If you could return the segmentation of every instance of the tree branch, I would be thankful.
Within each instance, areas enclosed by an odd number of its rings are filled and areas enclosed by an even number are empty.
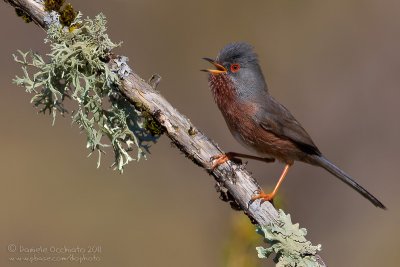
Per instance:
[[[262,206],[258,200],[248,206],[252,196],[256,190],[260,190],[259,186],[255,180],[242,166],[230,161],[214,170],[210,170],[210,157],[224,153],[214,142],[198,130],[184,115],[180,113],[155,89],[136,74],[132,72],[129,76],[121,81],[122,86],[119,87],[120,92],[136,107],[144,107],[164,128],[166,134],[179,149],[190,159],[196,164],[204,169],[215,178],[219,192],[221,193],[223,200],[230,202],[231,206],[242,210],[253,222],[263,226],[279,222],[279,215],[277,211],[270,202],[265,202]],[[21,9],[32,18],[35,23],[42,28],[46,29],[44,18],[47,12],[44,11],[42,1],[28,0],[4,0],[15,7]],[[316,257],[320,266],[326,266],[317,254]],[[110,60],[109,64],[114,67],[114,60]]]

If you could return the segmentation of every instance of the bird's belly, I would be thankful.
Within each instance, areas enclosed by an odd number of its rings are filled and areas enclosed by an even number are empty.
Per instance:
[[[251,151],[262,157],[273,157],[280,161],[288,163],[294,160],[299,160],[300,155],[298,149],[291,141],[280,138],[273,134],[265,130],[250,116],[246,113],[241,113],[239,109],[232,110],[223,112],[224,117],[230,131],[236,140],[242,145]]]
[[[264,157],[274,157],[266,151],[260,151],[260,150],[256,143],[251,140],[251,138],[245,138],[239,131],[233,130],[230,129],[232,134],[236,141],[250,151],[257,154],[258,155]]]
[[[222,112],[228,127],[235,140],[250,151],[255,153],[262,157],[272,156],[267,149],[261,149],[262,147],[265,148],[266,144],[261,142],[255,137],[255,133],[258,129],[255,121],[246,113],[242,113],[240,108],[227,110],[226,108],[226,112]]]

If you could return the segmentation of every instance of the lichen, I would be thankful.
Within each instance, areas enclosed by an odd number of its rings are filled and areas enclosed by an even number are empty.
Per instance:
[[[71,4],[67,4],[60,12],[59,10],[60,18],[60,23],[65,26],[70,27],[72,23],[75,19],[77,15],[77,14],[74,10]]]
[[[143,126],[153,137],[157,138],[161,136],[165,131],[164,127],[158,122],[150,112],[142,103],[138,102],[132,104],[134,105],[136,110],[138,110],[141,114],[143,121]],[[157,111],[156,114],[158,114]]]
[[[49,15],[45,16],[45,21],[46,25],[49,25],[49,20],[53,20],[57,19],[63,26],[70,27],[73,22],[76,18],[78,14],[74,9],[70,3],[69,3],[64,6],[65,0],[44,0],[44,10],[48,12],[49,14],[53,13],[50,18]],[[59,15],[57,16],[54,15],[54,12]]]
[[[55,11],[59,12],[60,11],[62,6],[64,5],[65,1],[66,0],[44,0],[44,7],[45,11],[51,12],[49,11]]]
[[[27,92],[34,94],[31,102],[38,108],[40,113],[50,113],[53,117],[53,125],[57,114],[66,115],[68,112],[64,105],[65,99],[71,99],[75,106],[72,115],[72,119],[87,136],[87,147],[91,153],[98,152],[98,166],[100,166],[101,154],[110,146],[113,150],[115,158],[112,166],[122,172],[125,165],[132,161],[145,157],[150,145],[156,141],[160,133],[146,128],[154,128],[152,123],[149,127],[149,116],[134,108],[125,98],[121,97],[118,88],[120,81],[118,74],[111,70],[104,59],[110,58],[110,51],[119,45],[112,42],[106,33],[106,21],[104,15],[97,15],[93,20],[88,18],[82,21],[79,14],[70,26],[80,25],[72,31],[65,29],[62,25],[55,23],[50,25],[45,42],[50,44],[51,51],[47,62],[41,55],[31,52],[24,53],[19,50],[19,56],[14,55],[14,60],[22,64],[23,76],[14,78],[15,83],[24,87]],[[131,155],[132,149],[137,151],[136,157]],[[35,73],[30,74],[28,70],[35,69]]]
[[[262,247],[257,247],[258,254],[259,258],[267,258],[272,254],[276,254],[274,259],[277,267],[319,267],[320,265],[317,261],[315,256],[317,252],[321,250],[321,245],[313,246],[310,241],[307,241],[305,237],[307,233],[306,229],[302,228],[299,228],[299,224],[293,224],[290,215],[286,215],[282,210],[279,210],[279,216],[276,224],[271,224],[266,226],[258,227],[257,232],[264,237],[264,241],[270,246],[266,248]]]
[[[114,72],[118,74],[118,76],[122,79],[124,79],[130,75],[132,71],[131,69],[127,63],[129,61],[128,57],[124,56],[120,56],[114,59],[114,61],[117,66],[117,70],[113,70]]]
[[[164,133],[164,128],[149,114],[145,114],[144,117],[145,121],[143,127],[147,130],[155,137],[158,137]]]
[[[53,24],[60,24],[60,20],[59,19],[60,15],[59,13],[55,11],[50,11],[52,12],[46,12],[45,16],[44,17],[44,22],[47,27],[48,27]]]

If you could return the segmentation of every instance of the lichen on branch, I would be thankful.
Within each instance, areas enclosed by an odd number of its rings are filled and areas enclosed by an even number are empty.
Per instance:
[[[314,246],[305,237],[307,233],[306,228],[299,228],[299,223],[293,224],[290,215],[285,213],[280,209],[276,223],[265,226],[260,226],[257,228],[257,232],[264,237],[264,241],[270,246],[266,248],[262,247],[257,247],[258,254],[259,258],[266,258],[273,254],[275,255],[274,261],[277,263],[276,267],[321,267],[316,258],[317,252],[321,250],[321,245]]]
[[[79,14],[68,28],[59,23],[53,23],[49,26],[45,42],[50,44],[51,51],[48,55],[48,60],[36,53],[19,51],[19,56],[13,55],[15,60],[22,64],[23,76],[14,78],[15,83],[26,88],[27,92],[34,94],[31,102],[38,108],[40,113],[50,113],[53,117],[53,125],[57,114],[66,115],[68,112],[64,104],[66,99],[71,99],[73,103],[72,121],[77,124],[87,137],[87,147],[91,153],[98,151],[98,166],[100,166],[101,155],[107,147],[111,146],[115,155],[114,168],[122,172],[125,165],[132,161],[145,157],[150,145],[156,141],[160,134],[156,134],[146,129],[147,119],[143,116],[142,111],[135,109],[125,98],[121,96],[118,87],[120,83],[120,69],[111,70],[107,63],[110,59],[111,51],[120,45],[112,42],[106,32],[106,20],[104,15],[99,14],[93,20],[89,18],[82,20]],[[126,64],[126,58],[123,63],[118,65],[124,67],[124,74],[131,69]],[[136,156],[131,156],[131,150],[136,150]],[[30,74],[31,70],[36,72]],[[108,138],[108,142],[103,141]]]

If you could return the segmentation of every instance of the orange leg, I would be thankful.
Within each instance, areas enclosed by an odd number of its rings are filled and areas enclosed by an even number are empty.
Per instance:
[[[271,201],[275,196],[281,184],[286,176],[291,165],[292,164],[286,164],[284,169],[274,189],[271,193],[267,194],[261,191],[260,193],[252,197],[250,202],[249,205],[257,199],[261,199],[261,204],[266,201]]]
[[[271,163],[269,162],[273,162],[276,160],[273,158],[264,158],[250,155],[233,152],[229,152],[227,153],[218,155],[211,157],[212,162],[213,161],[215,160],[215,163],[211,166],[212,170],[216,169],[215,168],[229,160],[240,161],[239,157],[240,158],[245,158],[257,160],[266,162]]]

